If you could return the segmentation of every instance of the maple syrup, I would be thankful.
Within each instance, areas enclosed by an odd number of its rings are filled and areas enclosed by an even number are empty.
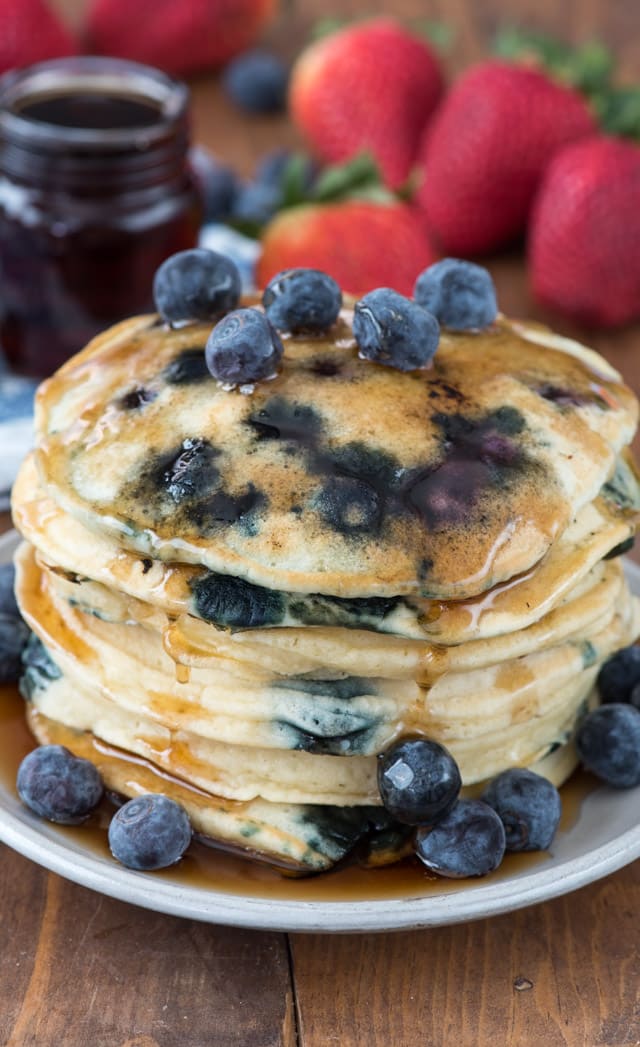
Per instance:
[[[547,852],[506,855],[499,869],[490,876],[470,881],[449,880],[431,875],[417,859],[406,859],[392,866],[376,869],[366,869],[353,865],[320,875],[303,878],[292,878],[260,862],[249,860],[194,840],[179,865],[148,875],[181,885],[225,892],[237,895],[271,899],[330,902],[418,897],[473,889],[475,885],[507,879],[535,867],[547,859]],[[26,725],[23,702],[15,687],[0,686],[0,783],[14,793],[17,770],[22,759],[36,744]],[[93,851],[97,856],[110,858],[107,837],[108,824],[115,808],[106,798],[100,806],[82,826],[56,826],[55,831],[79,846]],[[578,771],[561,790],[563,811],[559,832],[567,832],[576,824],[584,800],[597,785],[595,778]]]
[[[188,163],[188,92],[186,86],[151,68],[111,58],[62,58],[6,74],[0,81],[0,280],[3,290],[0,306],[0,343],[14,369],[40,377],[50,373],[100,331],[126,317],[152,310],[152,284],[154,273],[165,257],[196,244],[201,217],[200,201]]]

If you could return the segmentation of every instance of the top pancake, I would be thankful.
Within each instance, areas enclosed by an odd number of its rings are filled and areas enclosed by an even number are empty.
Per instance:
[[[447,600],[473,596],[537,564],[581,507],[592,500],[613,469],[616,453],[631,440],[637,420],[637,402],[615,371],[595,353],[543,330],[501,319],[483,333],[443,334],[431,368],[408,374],[359,359],[347,309],[326,337],[285,337],[285,355],[278,376],[249,391],[225,391],[205,370],[202,350],[211,327],[197,324],[171,331],[149,316],[126,321],[97,338],[42,386],[37,399],[37,466],[48,495],[91,530],[115,536],[121,546],[165,560],[194,563],[275,589],[352,596],[416,594]]]

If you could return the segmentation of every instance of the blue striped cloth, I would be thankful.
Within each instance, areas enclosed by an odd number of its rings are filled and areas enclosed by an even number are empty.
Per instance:
[[[33,408],[33,398],[37,382],[11,374],[0,352],[0,512],[9,508],[10,490],[20,463],[32,446]],[[244,292],[253,290],[255,265],[259,252],[259,244],[223,225],[207,225],[201,230],[200,245],[232,257],[239,268]]]

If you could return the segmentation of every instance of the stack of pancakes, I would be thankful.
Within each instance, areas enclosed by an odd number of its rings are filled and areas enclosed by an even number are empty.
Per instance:
[[[637,401],[608,364],[592,351],[535,327],[500,319],[484,333],[443,334],[431,369],[408,374],[359,359],[347,308],[327,336],[287,336],[280,374],[250,390],[224,390],[208,373],[204,359],[206,324],[171,330],[150,316],[128,320],[96,339],[41,387],[37,402],[37,443],[14,488],[14,518],[25,540],[18,553],[18,596],[25,617],[42,644],[31,643],[25,680],[31,728],[40,742],[59,742],[98,763],[108,788],[126,796],[161,790],[182,803],[202,836],[296,870],[326,870],[356,847],[371,864],[393,860],[403,853],[408,830],[393,824],[381,805],[376,783],[376,756],[402,735],[421,734],[442,742],[458,761],[465,787],[472,791],[507,767],[530,767],[560,784],[576,766],[572,738],[577,721],[595,698],[593,684],[603,659],[638,636],[640,610],[627,588],[616,552],[633,535],[640,501],[637,478],[627,449],[637,422]]]

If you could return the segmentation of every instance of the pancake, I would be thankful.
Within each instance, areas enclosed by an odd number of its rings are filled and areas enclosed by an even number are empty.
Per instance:
[[[431,369],[410,374],[373,365],[357,356],[346,309],[328,337],[288,337],[281,370],[274,380],[257,384],[251,395],[226,391],[202,370],[185,374],[181,362],[202,350],[210,328],[199,324],[168,332],[153,316],[129,320],[99,337],[41,386],[36,403],[37,467],[47,494],[94,533],[114,535],[121,546],[155,559],[197,564],[275,590],[360,598],[413,594],[447,600],[471,597],[532,568],[580,510],[595,498],[636,427],[638,403],[614,370],[580,346],[549,348],[550,335],[527,329],[501,318],[484,334],[443,334]]]
[[[617,460],[614,472],[593,502],[583,508],[557,540],[537,568],[493,588],[489,593],[463,601],[439,601],[408,597],[350,600],[313,594],[277,593],[277,615],[271,591],[247,590],[253,598],[244,600],[244,619],[237,600],[233,600],[233,615],[225,612],[223,600],[214,597],[226,584],[205,568],[150,559],[122,549],[114,537],[94,533],[71,517],[43,492],[32,456],[25,459],[13,490],[13,514],[18,529],[39,551],[44,561],[68,572],[77,586],[76,600],[80,600],[89,580],[99,581],[112,591],[135,597],[149,612],[149,604],[173,616],[187,614],[233,630],[247,629],[254,620],[271,628],[296,625],[359,628],[411,638],[428,638],[446,646],[522,630],[551,610],[570,588],[613,549],[634,534],[640,495],[636,474],[623,456]],[[260,596],[270,613],[260,612]]]
[[[257,673],[243,676],[225,670],[195,669],[181,680],[155,631],[136,625],[100,621],[55,596],[26,546],[18,558],[18,592],[26,619],[40,637],[62,676],[32,698],[43,713],[77,729],[94,729],[105,741],[151,759],[171,772],[231,799],[360,804],[378,804],[375,755],[401,734],[423,734],[447,745],[460,766],[464,785],[472,785],[498,772],[509,758],[522,766],[534,762],[569,733],[604,658],[635,635],[639,620],[638,605],[614,586],[608,614],[601,615],[591,627],[545,650],[469,671],[445,671],[425,688],[416,683],[345,677],[341,679],[285,678]]]
[[[430,368],[406,374],[359,358],[347,307],[325,335],[284,335],[285,355],[276,378],[232,391],[210,378],[203,357],[208,325],[167,328],[155,317],[137,317],[104,333],[40,387],[37,399],[35,450],[21,468],[13,493],[13,517],[25,540],[16,556],[18,604],[33,633],[22,683],[32,730],[40,742],[55,741],[96,762],[108,788],[124,797],[162,790],[183,804],[196,831],[211,841],[295,872],[321,872],[352,855],[371,865],[397,860],[408,851],[411,833],[384,810],[377,783],[377,757],[404,736],[427,737],[445,745],[459,766],[465,795],[474,795],[505,768],[530,767],[559,786],[576,767],[575,731],[586,711],[598,702],[595,680],[603,662],[640,633],[640,603],[628,590],[617,554],[634,535],[640,506],[640,484],[628,447],[637,423],[637,402],[615,371],[593,351],[539,327],[499,318],[484,332],[444,333]]]

